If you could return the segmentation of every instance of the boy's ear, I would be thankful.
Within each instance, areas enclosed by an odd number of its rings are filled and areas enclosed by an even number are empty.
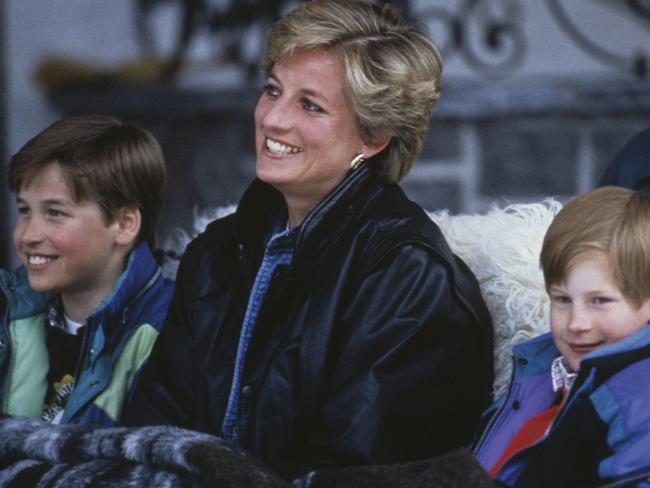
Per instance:
[[[140,211],[137,207],[124,207],[119,210],[114,223],[116,226],[116,243],[120,245],[127,246],[132,244],[137,239],[141,226],[142,219]]]

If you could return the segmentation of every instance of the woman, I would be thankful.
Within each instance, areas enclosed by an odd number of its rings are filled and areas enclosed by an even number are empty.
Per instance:
[[[401,21],[389,7],[380,8],[364,0],[315,0],[298,7],[270,30],[263,66],[267,81],[255,111],[257,178],[246,191],[235,214],[213,222],[187,249],[178,272],[176,296],[130,415],[131,423],[171,423],[220,435],[252,453],[288,479],[302,474],[312,468],[421,459],[468,443],[482,410],[489,402],[493,376],[491,323],[472,273],[450,251],[441,234],[422,209],[407,199],[396,183],[408,172],[420,149],[439,90],[441,58],[427,37]]]

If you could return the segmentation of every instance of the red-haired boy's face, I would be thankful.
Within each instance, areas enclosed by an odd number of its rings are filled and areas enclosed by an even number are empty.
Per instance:
[[[123,255],[117,252],[115,240],[118,223],[107,224],[99,206],[93,201],[74,202],[59,164],[53,163],[46,167],[17,193],[18,218],[13,237],[15,247],[27,270],[31,287],[37,291],[60,293],[65,306],[67,300],[95,301],[99,302],[110,293],[123,267]]]
[[[570,269],[564,283],[552,285],[549,290],[550,300],[550,315],[551,329],[556,345],[573,370],[577,371],[583,356],[599,348],[617,341],[631,334],[650,321],[650,300],[645,301],[639,308],[626,299],[615,282],[605,257],[592,256],[576,262]]]

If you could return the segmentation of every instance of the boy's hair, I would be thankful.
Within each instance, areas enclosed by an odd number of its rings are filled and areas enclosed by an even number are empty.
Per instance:
[[[145,241],[154,249],[156,228],[164,201],[166,178],[165,164],[161,148],[156,139],[147,131],[110,117],[98,115],[85,115],[65,118],[53,123],[26,143],[11,159],[9,167],[9,189],[16,194],[46,167],[54,163],[59,164],[74,202],[89,201],[96,202],[102,210],[107,223],[113,222],[121,208],[139,208],[143,222],[136,242]]]
[[[626,299],[638,307],[650,296],[650,197],[622,187],[607,186],[590,191],[571,200],[558,214],[550,225],[543,242],[540,259],[547,290],[553,285],[564,282],[571,267],[580,260],[595,255],[605,256],[614,281]]]

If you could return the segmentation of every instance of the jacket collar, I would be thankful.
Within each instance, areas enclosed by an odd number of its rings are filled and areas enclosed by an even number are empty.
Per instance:
[[[131,306],[160,278],[161,270],[149,248],[147,243],[141,242],[130,252],[126,268],[118,278],[113,290],[91,314],[87,321],[88,332],[95,334],[93,341],[93,346],[98,353],[106,346],[111,348],[122,339],[125,333],[135,325],[128,315]]]
[[[92,312],[90,317],[94,317],[98,315],[105,314],[109,316],[113,316],[122,313],[140,295],[142,290],[147,284],[157,273],[159,268],[146,242],[141,242],[133,249],[129,255],[126,268],[118,278],[112,292],[101,302],[97,309]]]
[[[633,333],[612,344],[605,346],[594,351],[585,356],[585,359],[596,359],[606,356],[621,354],[650,346],[650,326],[646,325],[642,327]]]
[[[383,188],[384,183],[372,177],[367,163],[356,170],[350,172],[346,178],[312,210],[298,228],[298,234],[293,263],[308,258],[316,258],[325,254],[337,240],[354,218],[360,214],[363,209]],[[286,211],[286,205],[281,193],[257,178],[249,187],[241,199],[236,215],[236,230],[237,238],[245,254],[260,257],[266,239],[270,234],[280,212]]]
[[[650,323],[626,337],[614,343],[600,348],[584,356],[581,362],[580,375],[583,376],[586,370],[593,366],[619,368],[625,366],[639,357],[645,356],[650,350]],[[552,361],[561,354],[554,344],[552,334],[548,332],[515,346],[513,352],[516,364],[526,364],[525,377],[549,371]],[[524,367],[516,369],[523,371]]]
[[[45,309],[47,302],[51,299],[52,295],[47,293],[40,293],[33,290],[29,285],[27,271],[24,266],[20,266],[14,273],[9,272],[0,268],[0,293],[4,294],[5,308],[9,310],[7,317],[9,321],[28,317],[41,312]],[[4,317],[0,315],[0,322]]]
[[[517,345],[513,349],[513,354],[516,367],[515,370],[515,381],[525,377],[534,376],[545,374],[550,370],[552,361],[559,356],[560,352],[555,346],[553,339],[552,334],[548,332]]]
[[[615,374],[618,371],[636,362],[647,359],[650,352],[650,326],[647,324],[635,332],[616,342],[602,347],[584,356],[581,361],[580,374],[585,375],[593,368],[598,368],[606,376]]]

